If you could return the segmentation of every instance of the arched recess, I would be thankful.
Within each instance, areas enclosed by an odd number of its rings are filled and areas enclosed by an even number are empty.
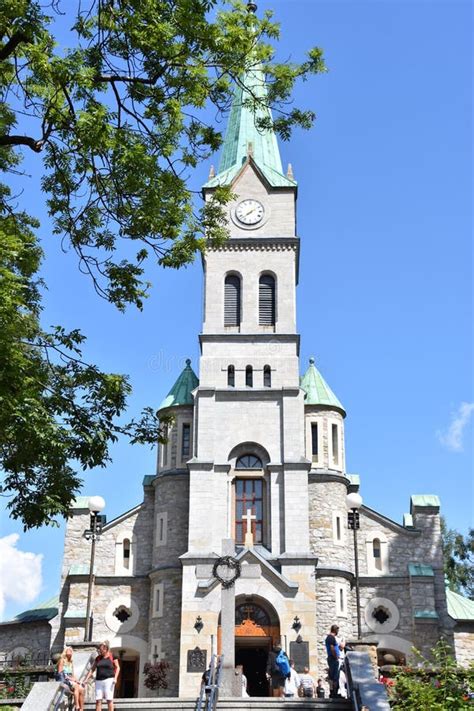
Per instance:
[[[280,642],[281,637],[279,616],[274,607],[264,598],[258,595],[238,595],[235,600],[236,618],[235,631],[236,647],[239,643],[247,645],[260,645],[265,644],[269,647]],[[221,614],[218,616],[218,654],[221,650]]]
[[[224,326],[231,327],[236,327],[240,326],[241,320],[241,308],[242,298],[241,294],[242,288],[242,279],[240,274],[233,272],[226,274],[224,282]]]
[[[377,650],[384,650],[397,652],[404,656],[407,660],[413,657],[413,649],[414,645],[413,641],[402,638],[395,635],[388,634],[382,635],[376,634],[378,635],[368,635],[364,636],[363,641],[372,642],[377,642],[378,644]]]
[[[233,448],[228,456],[234,476],[231,483],[231,506],[232,512],[231,516],[232,534],[237,545],[249,546],[253,544],[268,546],[270,542],[270,517],[269,474],[266,467],[270,460],[269,455],[265,448],[254,442],[244,442]],[[252,540],[248,537],[252,533]]]
[[[253,455],[260,459],[264,468],[270,461],[270,457],[268,451],[261,445],[255,442],[247,441],[248,442],[243,442],[233,447],[228,456],[228,461],[231,465],[235,469],[236,460],[245,455]]]
[[[136,537],[132,531],[123,531],[117,535],[115,542],[115,575],[133,575],[135,571],[135,561]]]
[[[112,653],[120,659],[120,651],[124,659],[137,660],[137,673],[138,675],[136,695],[140,698],[146,697],[146,688],[144,684],[143,668],[147,660],[148,643],[136,636],[124,634],[112,637],[109,642]]]

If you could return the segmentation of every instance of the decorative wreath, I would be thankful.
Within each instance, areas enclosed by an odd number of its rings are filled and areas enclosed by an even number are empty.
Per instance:
[[[225,556],[217,559],[214,563],[212,573],[214,578],[216,578],[221,584],[224,589],[227,589],[233,586],[235,582],[241,575],[241,566],[240,562],[231,556]],[[221,566],[226,566],[231,571],[233,571],[233,576],[228,579],[224,579],[219,574],[217,569]]]

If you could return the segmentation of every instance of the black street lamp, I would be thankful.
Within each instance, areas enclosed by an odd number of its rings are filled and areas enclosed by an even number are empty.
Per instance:
[[[103,526],[106,521],[106,517],[99,515],[105,506],[105,500],[100,496],[94,496],[89,498],[88,507],[90,511],[90,529],[86,529],[83,534],[86,539],[92,543],[91,548],[90,568],[89,572],[88,591],[86,614],[85,624],[84,641],[91,641],[92,635],[92,624],[91,607],[94,578],[95,546],[101,535]]]
[[[357,531],[360,527],[359,518],[359,509],[361,508],[363,501],[361,496],[357,493],[354,492],[347,495],[346,500],[346,505],[348,510],[348,528],[353,530],[354,540],[354,559],[355,573],[356,595],[357,617],[357,638],[359,641],[362,637],[361,628],[360,590],[359,577],[358,545],[357,540]]]

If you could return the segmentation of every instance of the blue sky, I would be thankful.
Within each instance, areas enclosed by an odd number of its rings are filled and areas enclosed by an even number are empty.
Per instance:
[[[449,525],[465,532],[473,523],[472,446],[472,362],[471,143],[472,139],[471,4],[457,0],[348,2],[311,0],[259,0],[259,11],[272,6],[283,28],[278,57],[302,60],[304,49],[317,44],[324,49],[329,72],[297,87],[295,103],[314,108],[319,116],[312,132],[297,131],[289,142],[281,145],[283,163],[290,161],[299,184],[298,231],[301,241],[301,265],[298,292],[298,325],[302,337],[301,368],[304,373],[310,354],[346,409],[347,472],[360,474],[365,504],[400,522],[412,493],[438,493]],[[149,269],[154,288],[142,314],[131,308],[124,316],[99,299],[84,276],[79,275],[74,254],[61,252],[58,241],[50,235],[38,185],[41,167],[28,156],[27,168],[31,175],[25,197],[41,218],[46,256],[44,272],[48,285],[44,323],[80,327],[88,337],[84,356],[108,370],[129,373],[134,389],[129,412],[136,415],[144,405],[157,406],[176,378],[189,355],[197,371],[202,289],[200,262],[178,272]],[[85,474],[84,493],[105,496],[109,520],[140,501],[142,476],[154,472],[155,451],[122,443],[113,448],[114,461],[106,469]],[[43,555],[43,578],[36,600],[46,599],[58,591],[64,527],[23,533],[20,526],[2,514],[0,536],[20,533],[16,546],[23,551]],[[5,620],[26,607],[22,599],[6,602]],[[196,188],[206,180],[209,165],[202,166],[192,178]]]

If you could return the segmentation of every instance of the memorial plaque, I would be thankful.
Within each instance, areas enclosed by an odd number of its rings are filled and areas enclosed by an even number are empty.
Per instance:
[[[302,641],[291,641],[290,644],[290,657],[295,663],[295,668],[298,673],[302,673],[305,667],[309,667],[309,643]]]
[[[196,646],[193,650],[188,650],[187,655],[187,673],[202,673],[206,671],[207,665],[207,650],[203,650]]]

